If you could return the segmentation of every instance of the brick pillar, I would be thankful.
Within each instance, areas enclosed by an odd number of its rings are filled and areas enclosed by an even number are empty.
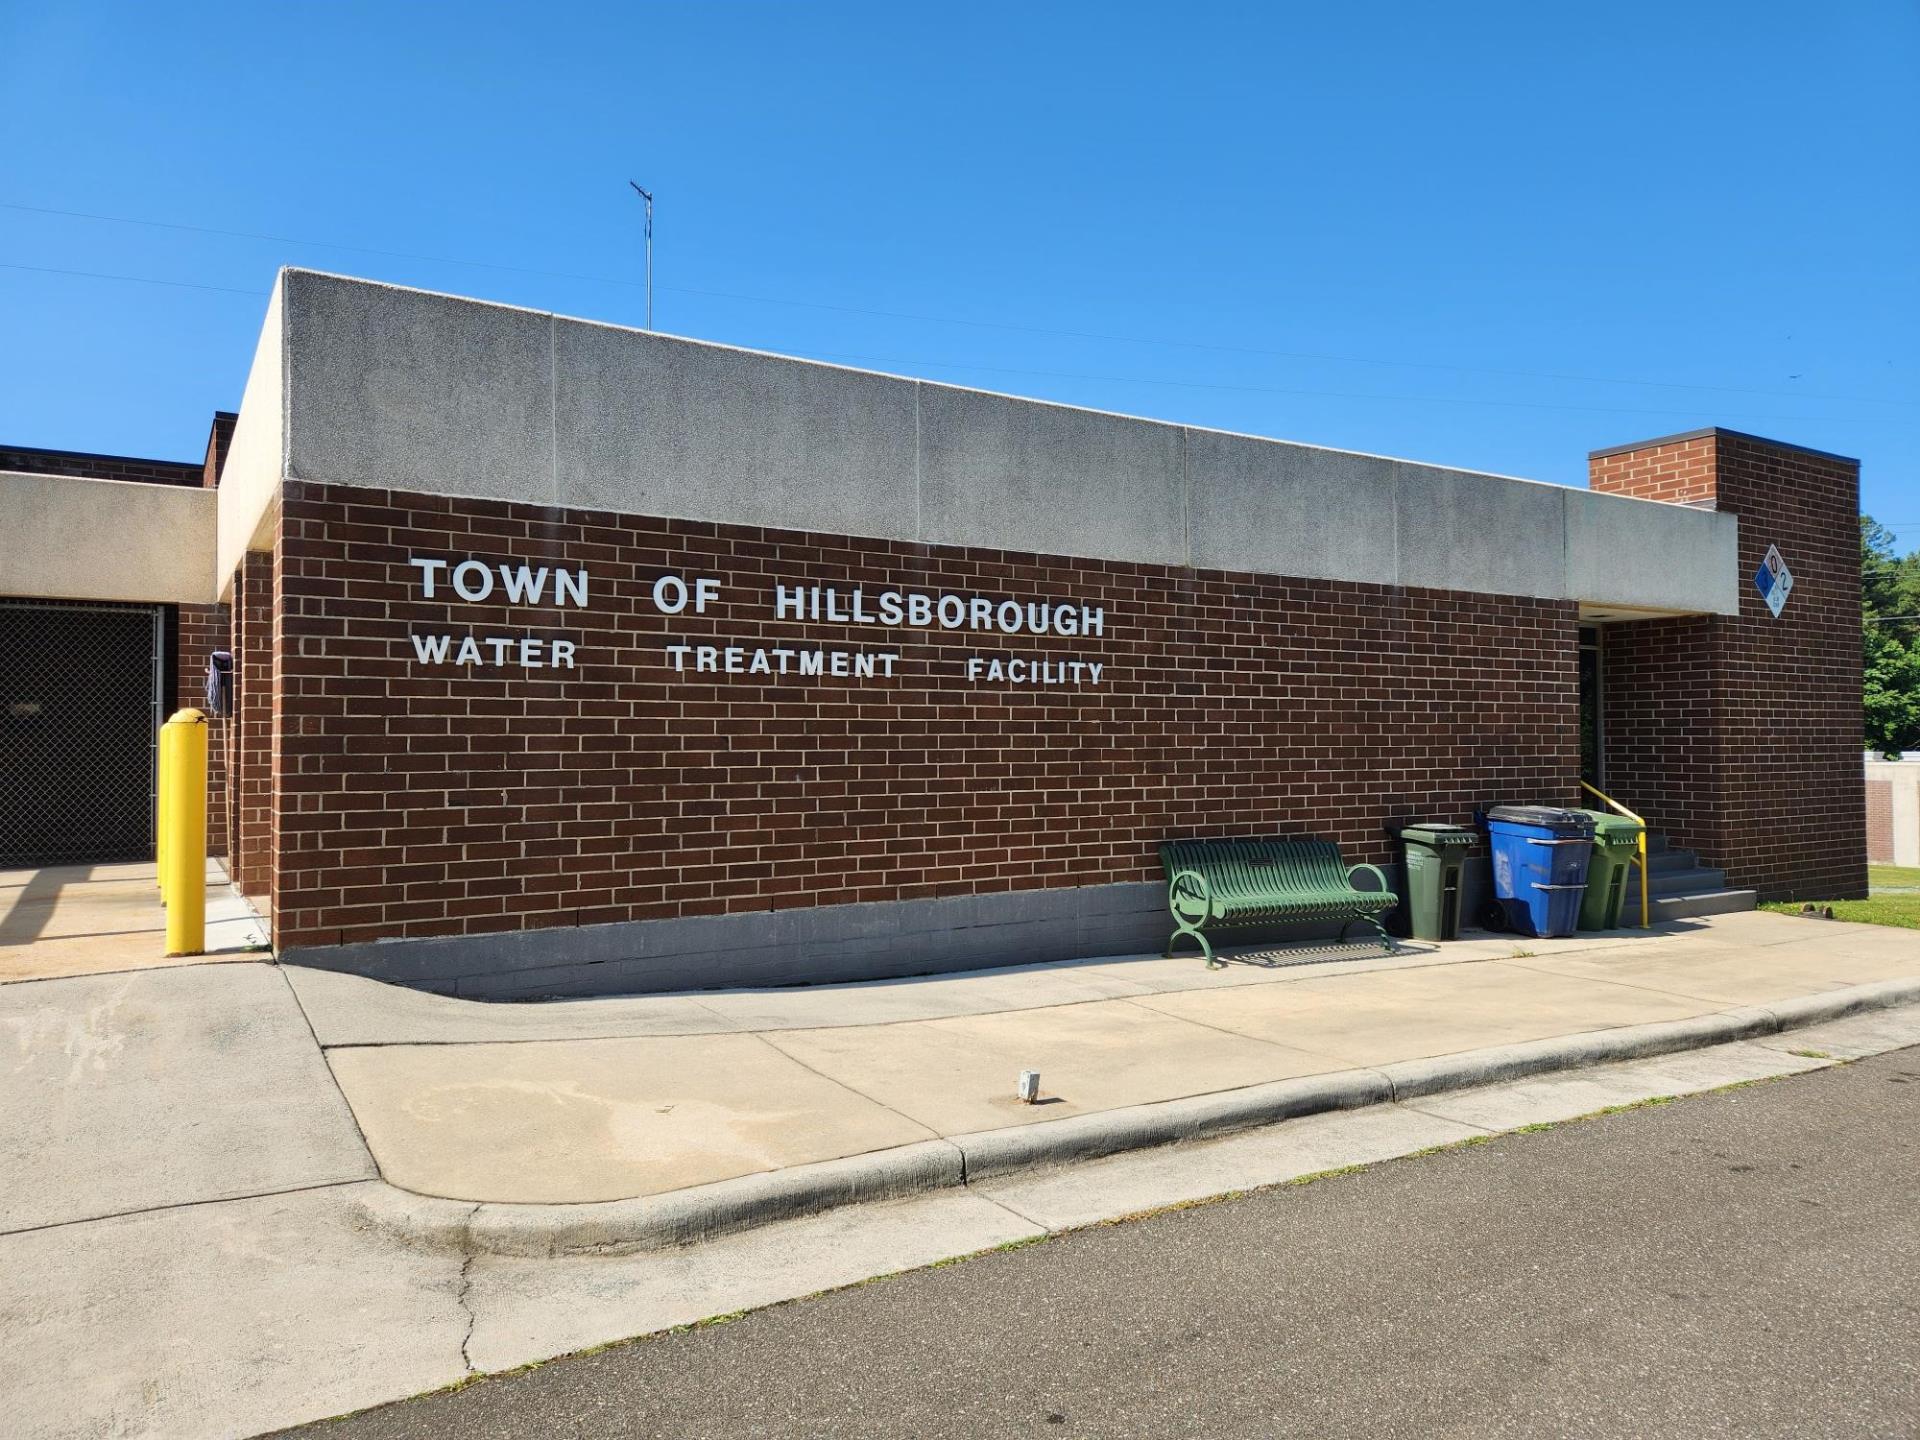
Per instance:
[[[270,698],[273,721],[271,728],[268,825],[269,841],[269,878],[268,893],[272,943],[277,952],[281,946],[286,893],[282,870],[286,860],[285,834],[290,810],[284,776],[288,771],[289,732],[301,729],[300,719],[288,720],[286,700],[291,688],[289,677],[289,611],[291,607],[286,576],[288,533],[283,486],[282,509],[275,526],[273,551],[265,558],[269,564],[275,602],[271,608],[271,677]]]
[[[215,412],[210,429],[202,473],[203,488],[217,488],[238,419],[236,412]]]
[[[205,672],[212,652],[229,647],[230,616],[226,605],[182,604],[178,605],[175,656],[176,687],[173,702],[175,709],[205,709]],[[225,816],[227,805],[226,767],[221,722],[212,720],[208,757],[208,854],[215,857],[227,854]]]
[[[273,629],[274,596],[271,554],[249,551],[236,579],[235,612],[237,616],[235,745],[238,772],[234,782],[237,815],[236,882],[248,896],[269,896],[271,880],[271,760],[273,717]]]
[[[1862,719],[1857,461],[1726,430],[1714,429],[1595,452],[1590,459],[1590,485],[1594,490],[1720,509],[1739,516],[1740,615],[1653,620],[1605,626],[1605,759],[1611,793],[1728,874],[1730,884],[1758,889],[1766,899],[1840,898],[1865,894],[1866,849]],[[1795,585],[1778,619],[1752,581],[1770,545],[1779,547]]]
[[[221,727],[227,780],[225,788],[225,829],[227,845],[227,867],[230,881],[244,893],[247,858],[241,842],[241,792],[245,771],[246,757],[240,748],[244,674],[243,658],[247,648],[246,603],[246,568],[244,563],[233,572],[230,606],[230,650],[233,656],[231,712]]]

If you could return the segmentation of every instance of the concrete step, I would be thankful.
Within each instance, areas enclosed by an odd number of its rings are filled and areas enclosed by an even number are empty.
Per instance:
[[[1650,868],[1648,880],[1650,893],[1661,896],[1716,891],[1725,888],[1725,871],[1695,866],[1689,869],[1662,870]],[[1628,888],[1638,892],[1638,877],[1629,873]]]
[[[1653,923],[1659,923],[1677,919],[1754,910],[1758,895],[1753,889],[1718,889],[1679,894],[1653,895],[1651,901]],[[1638,926],[1640,918],[1638,889],[1634,886],[1622,907],[1622,927]]]
[[[1665,872],[1689,870],[1698,867],[1699,859],[1698,853],[1690,850],[1664,849],[1656,851],[1650,847],[1648,855],[1649,871],[1654,874]]]

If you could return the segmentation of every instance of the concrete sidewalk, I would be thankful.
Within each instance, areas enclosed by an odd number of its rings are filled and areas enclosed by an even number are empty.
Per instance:
[[[1920,935],[1751,912],[1637,932],[1548,940],[1479,938],[1383,958],[1369,948],[1304,962],[1298,950],[1209,972],[1195,959],[1138,958],[848,986],[502,1006],[403,991],[351,976],[288,967],[287,973],[386,1180],[420,1196],[521,1205],[572,1206],[658,1196],[732,1180],[1030,1125],[1036,1157],[1054,1132],[1083,1135],[1099,1116],[1315,1077],[1351,1077],[1445,1056],[1725,1015],[1879,982],[1920,980]],[[1013,1085],[1022,1068],[1042,1072],[1042,1103],[1018,1104]]]
[[[165,955],[165,913],[159,902],[153,862],[61,866],[0,871],[0,983],[257,957],[269,947],[265,926],[229,883],[223,864],[210,858],[206,873],[206,955],[171,959]]]
[[[1920,1041],[1920,1006],[1877,1011],[1816,1029],[1774,1033],[1795,1017],[1920,995],[1920,935],[1754,914],[1640,934],[1550,942],[1479,939],[1390,959],[1320,959],[1207,973],[1196,960],[1135,959],[839,988],[505,1006],[442,999],[253,959],[24,980],[0,989],[0,1337],[10,1435],[241,1435],[401,1397],[484,1372],[1116,1216],[1658,1095],[1793,1072]],[[548,1249],[632,1248],[631,1218],[695,1214],[694,1234],[776,1214],[749,1201],[840,1166],[839,1200],[889,1192],[862,1182],[912,1154],[943,1187],[667,1250],[548,1258]],[[1237,1104],[1245,1126],[1277,1090],[1321,1091],[1367,1074],[1368,1107],[1058,1168],[1034,1167],[1095,1136],[1138,1143],[1190,1133],[1147,1123]],[[1461,1091],[1491,1056],[1525,1054],[1534,1068],[1595,1058],[1592,1035],[1698,1046],[1729,1016],[1752,1038],[1706,1050]],[[1017,1067],[1039,1067],[1051,1105],[1016,1109],[1009,1094]],[[486,1199],[435,1200],[399,1187],[411,1182]],[[498,1203],[527,1195],[590,1196],[567,1203]]]

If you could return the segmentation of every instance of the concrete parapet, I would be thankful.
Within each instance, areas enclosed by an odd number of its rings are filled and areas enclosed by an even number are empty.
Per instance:
[[[278,289],[234,448],[244,474],[284,413],[287,478],[922,543],[1613,604],[1650,612],[1735,614],[1739,595],[1733,516],[1475,472],[1222,433],[840,367],[293,269]],[[253,500],[236,495],[220,552],[234,552]]]

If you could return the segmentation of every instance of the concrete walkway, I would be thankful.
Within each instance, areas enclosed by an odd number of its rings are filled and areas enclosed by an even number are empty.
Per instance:
[[[1920,935],[1868,927],[1749,914],[1639,935],[1548,942],[1481,939],[1389,959],[1332,959],[1206,972],[1196,960],[1136,959],[830,989],[500,1006],[442,999],[256,959],[153,967],[148,949],[91,964],[59,934],[20,947],[28,978],[0,986],[0,1332],[10,1435],[245,1435],[415,1393],[483,1372],[1123,1214],[1661,1094],[1792,1072],[1920,1041],[1920,1005],[1696,1052],[1385,1104],[1057,1169],[976,1170],[961,1185],[648,1254],[523,1258],[477,1243],[482,1210],[565,1216],[609,1203],[663,1204],[688,1187],[772,1183],[820,1164],[858,1167],[905,1150],[952,1151],[960,1129],[1022,1136],[1239,1095],[1415,1056],[1773,1005],[1870,986],[1920,975]],[[417,1200],[465,1219],[437,1244],[380,1221],[398,1186],[490,1200],[564,1195],[574,1204]],[[1019,1067],[1041,1069],[1048,1105],[1016,1108],[1009,1094]]]
[[[0,870],[0,984],[61,976],[124,971],[257,956],[269,946],[265,928],[232,888],[221,862],[209,860],[206,879],[206,956],[169,959],[165,953],[165,911],[160,907],[152,862]]]
[[[395,990],[374,981],[293,967],[286,971],[385,1178],[410,1192],[459,1200],[556,1205],[645,1197],[915,1144],[1484,1049],[1762,1006],[1874,982],[1920,977],[1920,935],[1751,912],[1636,932],[1553,941],[1480,938],[1400,956],[1267,965],[1246,961],[1209,973],[1196,959],[1139,958],[864,985],[503,1006]],[[1042,1072],[1042,1104],[1018,1104],[1013,1087],[1022,1068]]]

